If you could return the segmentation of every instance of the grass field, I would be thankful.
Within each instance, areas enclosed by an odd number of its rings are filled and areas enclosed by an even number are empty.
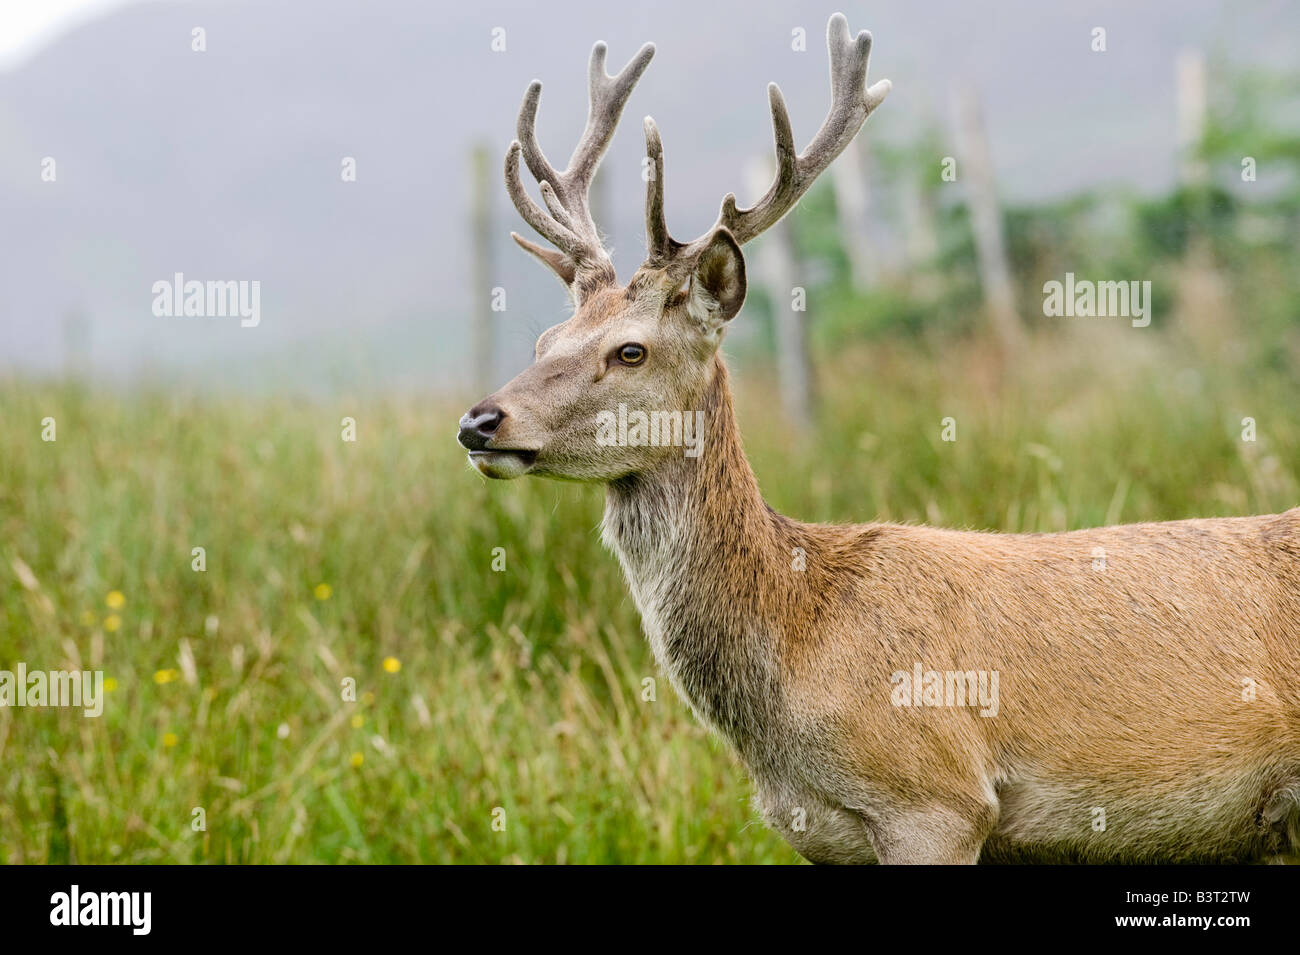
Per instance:
[[[535,481],[491,485],[469,471],[452,438],[459,402],[361,398],[323,402],[184,398],[0,381],[0,668],[101,668],[112,687],[101,719],[65,709],[0,708],[0,862],[798,862],[798,857],[751,811],[748,779],[725,747],[700,728],[653,664],[615,560],[599,545],[600,490]],[[1290,362],[1244,366],[1152,332],[1040,340],[1003,375],[978,342],[943,349],[888,344],[841,354],[822,368],[824,427],[801,442],[775,423],[762,369],[740,370],[739,414],[751,460],[770,504],[799,519],[829,521],[884,519],[1020,531],[1053,531],[1114,522],[1281,511],[1300,502],[1300,387]],[[357,441],[341,441],[342,417],[356,418]],[[941,419],[955,418],[957,441],[940,441]],[[45,417],[56,419],[57,441],[41,440]],[[1242,441],[1244,417],[1256,420],[1257,441]],[[205,548],[206,571],[193,570],[193,547]],[[504,548],[505,570],[493,570],[494,548]]]

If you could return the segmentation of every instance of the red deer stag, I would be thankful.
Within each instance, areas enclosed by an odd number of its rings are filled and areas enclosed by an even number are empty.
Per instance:
[[[754,207],[740,210],[728,194],[715,225],[697,239],[681,243],[665,227],[662,145],[656,125],[645,119],[646,148],[653,172],[646,194],[647,258],[626,286],[621,286],[588,207],[588,187],[632,89],[654,54],[648,43],[616,77],[606,75],[603,43],[592,50],[589,121],[566,170],[557,172],[539,148],[534,129],[541,84],[528,86],[505,167],[508,192],[523,217],[554,249],[514,236],[570,288],[575,314],[539,336],[533,364],[462,417],[458,438],[481,475],[503,479],[529,475],[605,484],[604,540],[620,561],[655,657],[700,719],[727,739],[753,776],[758,809],[801,855],[814,862],[972,863],[978,860],[1111,861],[1249,860],[1300,847],[1300,508],[1279,515],[1119,526],[1054,534],[977,533],[880,523],[831,527],[787,519],[766,506],[741,446],[719,340],[746,297],[743,246],[787,213],[887,96],[888,80],[865,86],[871,34],[852,35],[838,13],[828,27],[832,99],[829,115],[805,151],[798,154],[782,94],[769,86],[777,165],[775,181]],[[522,187],[520,158],[538,182],[545,210]],[[682,442],[682,419],[700,424],[693,442]]]

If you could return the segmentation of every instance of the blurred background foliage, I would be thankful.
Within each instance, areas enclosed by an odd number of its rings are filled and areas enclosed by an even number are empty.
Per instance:
[[[1207,164],[1211,175],[1202,183],[1180,184],[1163,195],[1143,196],[1105,185],[1052,201],[1010,204],[1002,208],[1006,251],[1024,321],[1038,332],[1052,332],[1052,320],[1042,318],[1043,282],[1073,271],[1078,278],[1153,280],[1155,325],[1167,324],[1173,315],[1179,279],[1190,255],[1210,255],[1197,261],[1230,282],[1234,311],[1252,324],[1242,335],[1281,362],[1298,329],[1300,281],[1295,252],[1300,238],[1300,130],[1300,75],[1230,71],[1207,105],[1205,133],[1193,153]],[[886,204],[883,214],[897,222],[897,212],[887,206],[892,196],[919,194],[934,234],[934,253],[925,259],[886,262],[882,280],[866,291],[856,290],[838,226],[835,191],[829,176],[819,181],[789,220],[800,258],[810,262],[820,306],[812,328],[823,348],[882,337],[979,334],[980,279],[963,179],[948,183],[940,179],[939,160],[950,149],[933,126],[906,146],[871,143],[870,182],[873,195]],[[750,294],[770,322],[775,304],[760,286]],[[909,245],[896,229],[886,247],[895,250]],[[1253,180],[1243,180],[1243,159],[1253,160]],[[771,348],[770,334],[760,344]]]

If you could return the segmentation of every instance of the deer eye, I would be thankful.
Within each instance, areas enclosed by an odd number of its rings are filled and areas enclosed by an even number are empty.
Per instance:
[[[635,343],[629,343],[620,347],[617,353],[617,357],[623,364],[630,365],[637,365],[644,361],[646,354],[646,349],[642,345]]]

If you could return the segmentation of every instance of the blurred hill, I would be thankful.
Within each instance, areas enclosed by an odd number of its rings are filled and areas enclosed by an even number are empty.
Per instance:
[[[771,147],[763,84],[775,78],[784,87],[801,144],[824,115],[827,98],[822,30],[835,5],[786,2],[612,5],[586,0],[563,5],[425,3],[420,0],[228,0],[149,2],[120,9],[63,36],[0,80],[0,370],[57,371],[71,353],[84,353],[95,377],[126,382],[155,378],[244,389],[443,388],[463,383],[468,336],[468,150],[479,139],[503,156],[523,88],[535,75],[545,82],[539,135],[557,164],[567,158],[585,115],[585,59],[594,39],[609,41],[611,67],[619,66],[648,38],[660,51],[634,97],[603,174],[616,261],[625,277],[642,257],[639,116],[653,112],[666,139],[669,221],[680,234],[705,229],[726,190],[745,196],[741,167]],[[1289,4],[1190,2],[1134,10],[1120,2],[1092,3],[1084,14],[1018,1],[980,12],[961,0],[847,6],[850,26],[876,33],[872,75],[894,79],[892,99],[867,127],[867,140],[907,139],[927,122],[948,123],[947,98],[962,83],[982,91],[1000,190],[1009,199],[1051,198],[1111,182],[1149,193],[1167,188],[1175,176],[1173,60],[1189,44],[1256,64],[1287,63],[1300,14]],[[501,189],[493,196],[497,243],[494,283],[507,288],[509,309],[501,319],[503,374],[523,361],[537,332],[565,315],[560,287],[507,241],[519,224]],[[202,280],[260,280],[262,324],[242,330],[237,320],[155,318],[151,285],[177,272]],[[1108,52],[1090,53],[1088,33],[1095,24],[1108,29]],[[808,53],[791,52],[791,29],[808,30]],[[357,182],[340,181],[342,159],[356,157]],[[191,28],[205,29],[207,52],[191,51]],[[57,162],[57,181],[40,180],[43,158]],[[489,48],[495,27],[505,28],[506,51]]]

